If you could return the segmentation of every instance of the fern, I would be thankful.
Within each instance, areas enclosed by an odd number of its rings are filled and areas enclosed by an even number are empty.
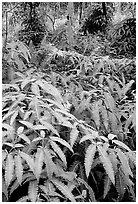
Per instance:
[[[88,177],[90,172],[93,161],[96,151],[96,145],[94,144],[90,144],[86,151],[85,158],[85,168],[86,176]]]
[[[67,165],[66,156],[65,155],[61,149],[54,141],[50,140],[50,143],[53,149],[57,154],[59,157],[63,162],[66,167]]]
[[[97,148],[98,148],[99,156],[100,159],[106,172],[113,184],[115,184],[114,172],[113,169],[112,164],[109,158],[109,156],[105,150],[102,146],[98,145]]]
[[[114,143],[119,146],[130,152],[131,152],[130,148],[122,142],[117,140],[113,140],[113,144]]]
[[[69,189],[65,184],[60,181],[56,179],[53,179],[51,180],[54,185],[55,185],[57,189],[61,191],[62,194],[72,202],[76,202],[75,198]]]
[[[43,151],[40,147],[39,149],[38,147],[37,152],[35,156],[35,175],[37,179],[38,180],[39,180],[42,169],[42,168],[44,157]]]
[[[110,150],[109,157],[109,158],[112,164],[114,172],[116,173],[118,170],[118,166],[119,160],[118,162],[117,156],[114,150],[113,149],[109,149]]]
[[[28,192],[28,196],[31,201],[32,202],[36,202],[37,201],[38,191],[38,184],[36,180],[32,181],[29,182]]]
[[[11,153],[7,155],[6,163],[5,172],[5,181],[7,185],[8,187],[12,179],[14,171],[14,159],[12,154]]]
[[[22,161],[20,156],[19,153],[16,157],[15,155],[15,168],[17,179],[20,185],[21,185],[22,180],[23,170]]]

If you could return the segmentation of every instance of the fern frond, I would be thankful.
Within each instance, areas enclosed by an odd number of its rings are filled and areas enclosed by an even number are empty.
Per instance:
[[[76,125],[75,127],[73,127],[70,133],[70,142],[72,148],[77,139],[79,132],[77,129]]]
[[[65,155],[61,149],[54,141],[50,140],[50,143],[53,149],[57,154],[59,157],[63,162],[66,167],[67,165],[66,156]]]
[[[125,154],[119,149],[117,149],[117,154],[119,159],[121,163],[121,167],[125,175],[131,175],[133,178],[133,174],[130,168],[128,160]]]
[[[80,142],[79,143],[85,142],[86,140],[90,140],[92,142],[94,138],[95,140],[95,135],[93,135],[89,133],[90,134],[88,134],[81,138]]]
[[[102,146],[98,145],[97,148],[98,148],[99,156],[100,159],[106,172],[113,184],[115,184],[114,172],[113,169],[112,164],[109,158],[109,156],[105,150]]]
[[[33,158],[30,157],[32,156],[30,156],[24,152],[20,151],[22,152],[19,153],[22,158],[26,161],[30,169],[34,172],[35,165],[34,162]]]
[[[20,156],[19,153],[16,157],[15,155],[15,170],[17,178],[18,181],[21,186],[22,179],[23,171],[22,161]]]
[[[61,191],[62,194],[72,202],[76,202],[76,201],[74,196],[66,185],[60,181],[56,179],[53,179],[51,180],[52,182],[56,187],[59,191]]]
[[[14,159],[12,153],[11,153],[7,155],[6,163],[5,172],[5,181],[7,185],[8,187],[12,179],[14,171]]]
[[[38,193],[38,184],[36,180],[32,181],[29,182],[28,192],[28,196],[31,201],[32,202],[36,202]]]
[[[39,180],[42,169],[43,162],[44,158],[43,150],[39,148],[38,147],[37,152],[35,156],[35,175],[37,179],[38,180]]]
[[[85,163],[85,168],[86,176],[88,177],[90,172],[93,161],[95,155],[96,149],[96,145],[94,144],[90,144],[86,151],[85,157],[85,161],[84,165]]]
[[[105,198],[109,191],[111,187],[111,183],[112,185],[110,178],[109,179],[108,175],[106,175],[104,181],[104,191],[103,198]]]

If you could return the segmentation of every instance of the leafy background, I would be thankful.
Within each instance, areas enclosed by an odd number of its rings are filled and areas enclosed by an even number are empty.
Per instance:
[[[135,58],[136,34],[135,3],[106,3],[107,16],[103,16],[103,4],[87,2],[81,3],[64,2],[51,3],[29,2],[19,3],[2,3],[3,36],[2,65],[2,118],[2,182],[3,202],[14,202],[18,201],[27,202],[97,202],[119,202],[123,201],[134,202],[136,191],[136,62]],[[91,32],[89,25],[96,26],[96,30]],[[107,19],[107,27],[104,26]]]

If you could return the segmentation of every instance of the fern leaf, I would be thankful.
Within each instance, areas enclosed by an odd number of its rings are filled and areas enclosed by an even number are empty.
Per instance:
[[[50,140],[50,143],[53,149],[57,154],[63,162],[66,167],[67,165],[66,156],[65,155],[61,149],[54,141]]]
[[[107,176],[109,175],[106,175],[104,181],[104,193],[103,198],[105,198],[109,191],[111,187],[111,181],[109,177]]]
[[[62,138],[51,136],[50,139],[54,141],[58,142],[64,146],[66,146],[69,150],[73,152],[73,150],[71,146],[68,144],[70,143],[68,143],[64,140]]]
[[[131,149],[126,145],[122,142],[117,140],[113,140],[113,144],[114,143],[123,148],[130,152],[131,152]]]
[[[130,168],[128,160],[125,154],[119,149],[117,149],[117,154],[119,159],[121,163],[121,167],[125,175],[128,174],[126,175],[131,175],[133,178],[133,174]]]
[[[43,162],[44,158],[43,150],[39,148],[38,147],[37,152],[35,156],[35,175],[37,179],[38,180],[39,180],[42,169]]]
[[[20,185],[21,185],[22,180],[23,170],[22,161],[20,156],[19,153],[16,157],[15,155],[15,168],[17,179]]]
[[[77,126],[73,127],[70,133],[70,142],[72,148],[74,144],[77,139],[79,132],[76,127]]]
[[[88,177],[90,172],[93,161],[95,155],[96,149],[96,145],[92,144],[90,144],[86,151],[85,158],[85,168],[86,176]]]
[[[76,202],[76,201],[73,195],[69,189],[65,184],[58,180],[54,179],[51,180],[54,185],[55,185],[57,189],[61,191],[62,194],[72,202]]]
[[[114,172],[113,169],[112,164],[109,158],[109,156],[103,147],[102,147],[98,145],[97,148],[98,146],[99,157],[101,161],[106,172],[113,184],[115,184]]]
[[[34,162],[33,157],[32,159],[29,155],[24,152],[20,152],[20,156],[25,160],[32,171],[34,172],[35,165]]]
[[[7,185],[8,187],[10,183],[13,176],[14,170],[14,162],[13,155],[12,154],[8,154],[7,157],[6,161],[5,174],[5,181]]]
[[[45,147],[44,152],[44,162],[46,165],[46,169],[48,178],[52,178],[52,175],[54,171],[54,164],[52,160],[52,157],[48,149]]]
[[[38,184],[36,180],[32,181],[29,182],[28,192],[28,196],[31,201],[32,202],[36,202],[38,193]]]

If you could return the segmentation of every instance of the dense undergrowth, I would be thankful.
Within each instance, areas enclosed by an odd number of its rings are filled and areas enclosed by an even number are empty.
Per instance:
[[[3,54],[2,119],[2,131],[3,135],[2,152],[2,173],[3,201],[13,202],[17,201],[28,202],[89,202],[104,201],[116,202],[121,201],[134,202],[136,191],[136,94],[136,65],[135,58],[130,51],[131,57],[116,57],[121,53],[116,52],[116,55],[109,54],[111,47],[110,41],[103,34],[83,36],[77,33],[75,37],[76,45],[71,51],[66,38],[65,29],[61,29],[56,37],[54,33],[49,44],[44,38],[39,47],[31,45],[27,46],[22,42],[16,39],[8,42]]]

